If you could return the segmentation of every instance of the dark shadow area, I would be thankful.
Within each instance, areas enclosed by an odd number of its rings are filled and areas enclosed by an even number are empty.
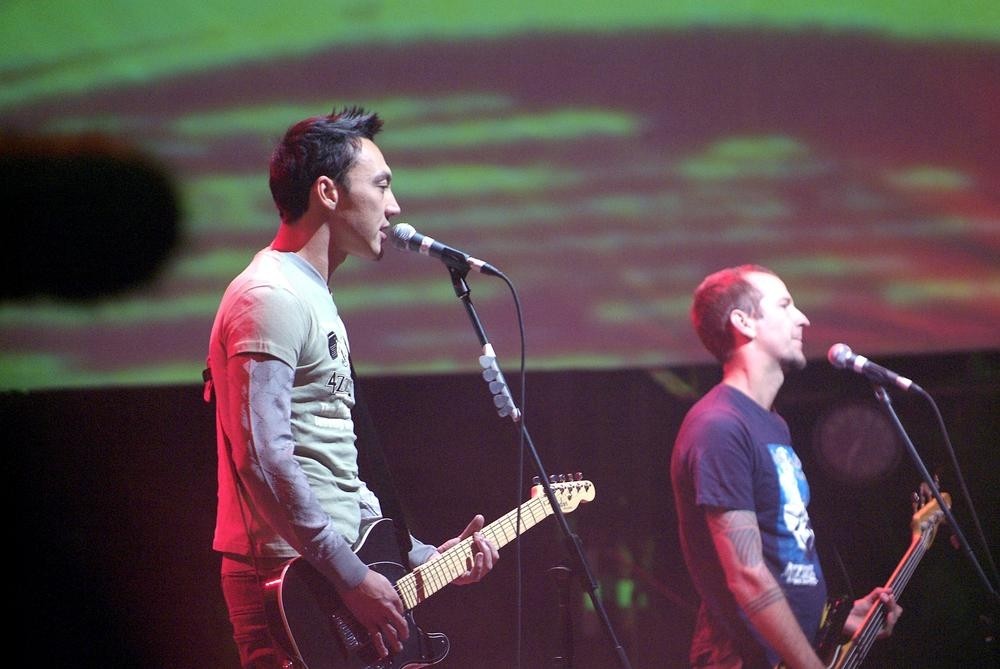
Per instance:
[[[151,284],[177,245],[180,237],[180,207],[171,177],[149,156],[116,140],[100,136],[58,137],[28,136],[0,133],[0,181],[3,185],[10,243],[4,245],[3,263],[6,275],[0,300],[46,298],[80,301],[119,295],[131,289]]]

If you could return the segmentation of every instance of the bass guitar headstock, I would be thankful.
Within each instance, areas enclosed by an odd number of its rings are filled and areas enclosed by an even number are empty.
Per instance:
[[[914,512],[911,524],[911,528],[915,536],[925,535],[927,542],[933,541],[934,536],[945,515],[938,502],[934,497],[930,486],[925,482],[921,482],[919,489],[912,494],[912,503]],[[951,509],[951,497],[947,492],[941,491],[940,498]],[[935,476],[935,485],[937,486],[939,480]]]

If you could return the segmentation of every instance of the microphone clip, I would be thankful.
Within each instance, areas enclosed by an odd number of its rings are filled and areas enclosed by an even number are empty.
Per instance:
[[[483,370],[482,375],[493,395],[494,404],[500,417],[510,417],[514,423],[520,422],[521,412],[516,406],[502,372],[498,366],[496,356],[491,344],[487,343],[483,346],[484,354],[479,359],[479,363]]]

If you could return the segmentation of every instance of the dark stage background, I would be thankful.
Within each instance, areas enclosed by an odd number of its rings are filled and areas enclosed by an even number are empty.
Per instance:
[[[217,558],[210,549],[215,499],[213,415],[194,385],[5,393],[1,409],[19,480],[13,580],[17,640],[36,666],[236,667],[225,611],[217,583]],[[539,372],[528,374],[528,426],[549,473],[581,472],[596,485],[596,499],[567,516],[588,554],[615,628],[634,667],[680,667],[684,661],[696,601],[678,550],[666,462],[680,421],[689,404],[719,378],[714,367],[682,366],[640,370]],[[884,582],[909,545],[910,495],[920,481],[915,467],[878,425],[879,410],[867,381],[815,359],[804,372],[789,379],[779,399],[813,487],[812,510],[831,590],[863,593]],[[497,417],[482,381],[473,374],[367,377],[362,379],[416,535],[435,543],[454,535],[476,511],[493,519],[517,505],[518,439],[511,422]],[[997,657],[986,636],[996,631],[996,617],[968,560],[949,545],[950,531],[942,529],[901,599],[906,612],[893,638],[874,647],[870,667],[984,667]],[[996,484],[1000,353],[988,352],[887,358],[879,361],[916,380],[937,400],[996,559],[1000,505]],[[516,544],[503,549],[499,565],[483,584],[445,589],[416,610],[417,621],[427,630],[446,632],[454,648],[440,667],[498,669],[514,666]],[[551,517],[522,537],[524,667],[547,667],[557,648],[555,589],[546,570],[565,562],[564,544]],[[929,405],[918,398],[893,392],[895,407],[921,455],[954,498],[954,511],[974,548],[982,554]],[[616,667],[616,660],[574,580],[572,596],[574,668]]]

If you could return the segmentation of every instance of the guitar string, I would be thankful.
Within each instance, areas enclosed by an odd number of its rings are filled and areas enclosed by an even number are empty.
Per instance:
[[[467,537],[437,558],[422,565],[412,572],[397,580],[395,588],[407,609],[411,609],[459,576],[465,569],[465,558],[471,554],[472,537]],[[484,535],[499,548],[514,540],[517,535],[515,528],[518,509],[514,509],[489,525],[484,531]],[[547,497],[539,495],[521,505],[521,529],[522,533],[553,513]],[[559,493],[566,494],[568,488],[570,496],[575,491],[582,491],[589,487],[589,482],[580,481],[566,484],[555,484]]]
[[[862,624],[864,627],[858,640],[850,649],[843,665],[843,669],[854,669],[860,666],[884,625],[887,612],[884,604],[879,601],[874,610]],[[899,573],[898,577],[891,581],[889,586],[894,595],[900,595],[916,570],[917,566],[930,544],[932,536],[924,535],[917,538],[914,545],[904,559],[905,563]]]
[[[472,537],[467,537],[444,553],[439,558],[426,563],[397,582],[397,589],[408,608],[412,608],[435,592],[449,583],[464,570],[465,557],[471,553]],[[500,547],[509,542],[514,537],[513,532],[504,532],[502,543],[500,531],[515,527],[513,517],[518,510],[514,510],[491,524],[486,533],[488,538]],[[527,520],[537,523],[536,511],[543,510],[541,517],[545,517],[544,509],[536,508],[542,505],[536,497],[522,505],[522,529],[528,529]]]

